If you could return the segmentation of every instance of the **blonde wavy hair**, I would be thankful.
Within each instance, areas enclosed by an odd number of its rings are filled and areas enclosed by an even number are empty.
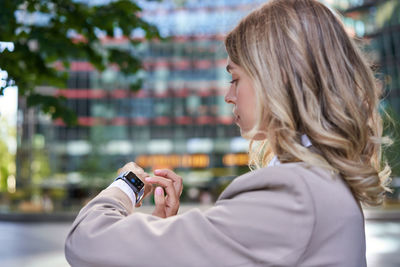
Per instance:
[[[252,79],[258,101],[257,106],[257,122],[253,129],[246,134],[250,138],[262,132],[267,136],[263,141],[251,140],[249,152],[250,158],[249,165],[251,169],[265,167],[275,154],[282,163],[303,161],[311,165],[323,167],[340,175],[350,187],[355,197],[364,204],[371,205],[381,204],[390,179],[391,170],[386,161],[382,161],[382,145],[390,143],[390,138],[382,138],[382,120],[378,109],[382,90],[362,54],[346,32],[340,20],[329,8],[314,0],[274,0],[267,3],[244,18],[225,38],[225,45],[230,59],[244,70]],[[313,146],[309,149],[301,145],[301,134],[307,134]]]

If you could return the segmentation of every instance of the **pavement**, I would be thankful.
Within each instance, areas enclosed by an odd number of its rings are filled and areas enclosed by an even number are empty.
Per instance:
[[[72,223],[22,223],[0,222],[0,245],[0,266],[5,267],[58,267],[69,266],[64,256],[63,250],[64,242],[71,224]]]
[[[400,207],[396,209],[388,209],[372,208],[368,208],[364,209],[364,216],[366,220],[394,220],[392,221],[398,220],[400,223]]]
[[[5,267],[60,267],[69,266],[64,257],[64,241],[71,225],[71,221],[65,222],[59,222],[55,221],[49,222],[20,222],[0,221],[0,266]],[[384,213],[374,210],[371,212],[366,212],[366,219],[367,259],[369,267],[396,267],[400,266],[400,223],[399,216],[394,216],[394,213],[400,213],[400,210]],[[187,205],[182,205],[179,213],[182,213],[193,208],[198,208],[202,210],[207,210],[210,206]],[[150,213],[154,210],[152,206],[142,206],[140,212]],[[386,218],[378,218],[378,215],[386,216]]]

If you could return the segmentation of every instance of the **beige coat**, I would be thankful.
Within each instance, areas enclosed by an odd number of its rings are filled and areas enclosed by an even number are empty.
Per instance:
[[[305,163],[288,163],[251,172],[236,178],[221,195],[213,207],[203,213],[197,209],[175,216],[164,219],[141,213],[133,207],[131,201],[120,189],[113,187],[103,191],[82,209],[73,224],[66,241],[65,254],[68,261],[72,266],[165,266],[169,267],[216,266],[329,266],[366,267],[365,246],[364,219],[358,203],[345,183],[338,177],[331,177],[329,172],[317,167],[306,168]]]

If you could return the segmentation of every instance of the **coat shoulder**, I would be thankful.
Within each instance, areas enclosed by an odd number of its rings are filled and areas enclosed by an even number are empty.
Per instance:
[[[296,178],[301,180],[299,173],[303,171],[302,166],[298,166],[298,164],[281,164],[281,165],[263,168],[248,172],[242,175],[235,178],[222,194],[221,197],[223,197],[226,195],[230,195],[234,192],[239,191],[249,191],[267,189],[288,186],[292,183],[296,183]]]
[[[310,193],[309,191],[331,190],[331,188],[336,186],[341,187],[345,186],[339,176],[333,174],[329,171],[320,167],[312,166],[302,162],[296,163],[288,163],[270,167],[262,168],[257,170],[251,171],[236,178],[232,182],[221,195],[219,199],[227,198],[231,198],[235,195],[248,191],[265,190],[280,190],[298,193]]]

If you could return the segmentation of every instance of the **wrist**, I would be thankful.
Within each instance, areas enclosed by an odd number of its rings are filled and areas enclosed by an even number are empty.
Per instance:
[[[126,183],[135,194],[136,199],[135,200],[135,205],[139,204],[141,200],[144,195],[144,189],[145,185],[137,175],[131,171],[128,171],[121,173],[114,181],[121,180]]]
[[[118,179],[116,180],[108,186],[108,188],[113,187],[117,187],[127,195],[131,201],[133,206],[137,205],[136,204],[136,195],[135,193],[126,182],[121,179]]]

